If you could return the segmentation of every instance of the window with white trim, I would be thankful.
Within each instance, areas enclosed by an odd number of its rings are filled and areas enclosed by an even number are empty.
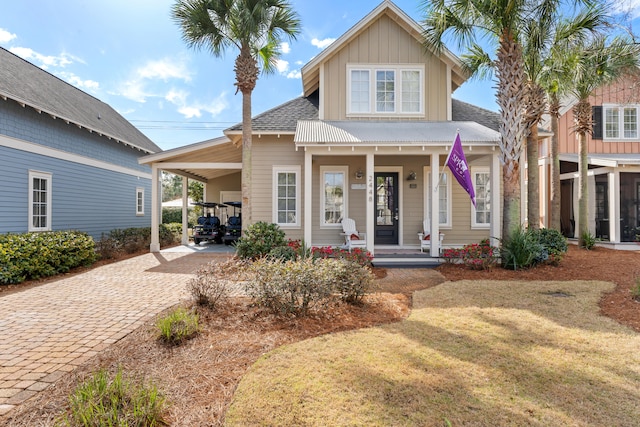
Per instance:
[[[301,168],[298,166],[275,166],[273,169],[273,222],[282,227],[295,227],[300,225],[300,180]]]
[[[29,171],[29,183],[28,210],[29,220],[28,231],[32,232],[43,231],[51,231],[52,195],[52,174],[43,172]]]
[[[447,184],[450,182],[451,176],[449,172],[445,171],[441,176],[440,183],[438,187],[439,207],[439,226],[447,228],[451,227],[451,186]],[[425,166],[424,170],[425,178],[425,187],[427,190],[427,194],[425,194],[426,204],[425,208],[427,212],[425,215],[430,215],[432,205],[431,202],[435,191],[431,185],[431,174],[429,168]]]
[[[348,185],[347,181],[348,173],[348,167],[344,166],[320,166],[321,188],[320,187],[321,202],[321,212],[320,216],[321,220],[321,226],[331,226],[340,227],[343,218],[347,217]]]
[[[472,209],[472,227],[480,227],[484,228],[490,226],[490,208],[491,202],[490,197],[491,193],[490,188],[490,175],[488,170],[480,169],[473,169],[471,173],[476,197],[476,207]]]
[[[640,112],[638,106],[603,106],[604,112],[604,139],[638,139],[638,124],[639,120],[638,116]]]
[[[395,66],[355,65],[347,67],[348,77],[348,114],[355,115],[383,114],[388,115],[416,115],[422,113],[424,96],[423,81],[424,67],[416,66]]]
[[[136,215],[139,216],[143,216],[144,214],[144,188],[138,187],[136,189]]]

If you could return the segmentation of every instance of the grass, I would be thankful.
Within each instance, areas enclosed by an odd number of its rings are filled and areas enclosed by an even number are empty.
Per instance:
[[[374,328],[324,336],[283,347],[263,356],[242,379],[226,417],[226,425],[278,425],[333,426],[356,425],[378,426],[503,425],[602,425],[633,426],[640,417],[640,335],[599,314],[598,302],[602,294],[615,288],[612,283],[583,281],[567,282],[503,282],[462,281],[448,283],[414,294],[414,311],[406,321]]]
[[[186,340],[191,338],[197,334],[199,330],[199,323],[198,325],[199,316],[195,313],[188,311],[183,307],[179,307],[167,315],[158,319],[156,323],[159,338],[167,344],[177,345]]]

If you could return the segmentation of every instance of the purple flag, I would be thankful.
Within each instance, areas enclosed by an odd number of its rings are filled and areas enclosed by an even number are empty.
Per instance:
[[[476,204],[475,193],[468,165],[463,150],[460,135],[457,134],[455,141],[448,156],[446,164],[449,168],[458,182],[465,190],[469,195],[475,208]]]

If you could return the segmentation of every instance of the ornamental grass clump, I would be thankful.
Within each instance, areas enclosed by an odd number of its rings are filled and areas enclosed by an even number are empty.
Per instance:
[[[165,408],[165,400],[155,385],[138,383],[125,378],[121,368],[112,376],[104,369],[95,373],[79,385],[69,397],[69,411],[60,418],[59,425],[88,427],[117,426],[151,426],[166,425],[162,417],[162,413]]]
[[[183,307],[179,307],[167,315],[157,320],[156,325],[159,339],[165,343],[171,345],[177,345],[195,336],[199,330],[199,316],[195,313],[188,311]]]

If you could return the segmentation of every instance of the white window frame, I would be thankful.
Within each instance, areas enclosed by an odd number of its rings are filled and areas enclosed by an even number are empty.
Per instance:
[[[450,183],[453,178],[450,172],[445,170],[444,175],[446,177],[447,183],[445,189],[447,193],[447,199],[446,214],[447,218],[446,222],[440,222],[439,225],[440,229],[452,229],[452,187]],[[431,174],[430,167],[424,167],[425,195],[424,207],[425,215],[430,215],[432,199],[434,196],[434,188],[431,184]],[[440,193],[444,187],[438,186],[438,197],[440,197]],[[442,180],[442,172],[438,175]],[[442,210],[442,204],[439,203],[440,210]]]
[[[52,175],[51,173],[35,171],[30,170],[28,174],[28,232],[34,232],[51,231],[52,215]],[[39,179],[43,180],[47,183],[46,200],[46,227],[37,227],[33,225],[34,211],[33,207],[34,201],[33,192],[34,194],[33,179]]]
[[[425,72],[425,66],[422,64],[352,64],[347,66],[347,116],[352,117],[365,116],[405,116],[412,117],[424,115],[425,101],[425,84],[424,80]],[[394,107],[393,111],[378,111],[376,99],[377,93],[377,71],[390,71],[394,72]],[[369,111],[357,111],[352,109],[352,71],[367,71],[369,74]],[[403,71],[414,71],[419,73],[419,111],[403,111]]]
[[[342,227],[341,223],[329,223],[325,222],[325,190],[324,186],[325,180],[325,174],[330,173],[342,173],[344,177],[343,187],[343,218],[348,218],[348,209],[349,179],[349,170],[348,166],[320,166],[320,180],[319,184],[320,202],[320,224],[321,228],[340,228]]]
[[[301,221],[301,167],[298,165],[293,165],[289,166],[273,166],[272,173],[272,216],[273,222],[284,229],[299,228]],[[295,174],[295,184],[296,188],[295,203],[295,222],[291,223],[283,223],[279,222],[278,197],[278,175],[281,173],[291,173]]]
[[[602,130],[603,140],[608,141],[631,141],[640,139],[640,105],[636,104],[618,105],[620,104],[603,104],[602,119]],[[625,136],[625,110],[629,109],[635,109],[636,129],[635,135],[629,136],[630,137]],[[607,113],[613,110],[617,111],[617,130],[616,135],[609,135],[607,129],[608,120],[607,119]]]
[[[491,205],[490,201],[491,195],[491,179],[490,172],[489,168],[479,167],[477,168],[471,168],[471,176],[473,185],[475,190],[477,188],[476,181],[476,176],[482,174],[486,174],[488,178],[487,185],[489,197],[489,201],[487,201],[486,206],[488,207],[487,212],[489,212],[489,220],[485,223],[481,223],[477,222],[477,211],[476,207],[472,203],[471,216],[471,224],[472,228],[489,229],[491,224]],[[478,200],[478,193],[476,190],[476,204]]]
[[[144,188],[140,187],[136,187],[136,197],[135,202],[136,212],[136,216],[144,216],[145,212],[144,211]]]

